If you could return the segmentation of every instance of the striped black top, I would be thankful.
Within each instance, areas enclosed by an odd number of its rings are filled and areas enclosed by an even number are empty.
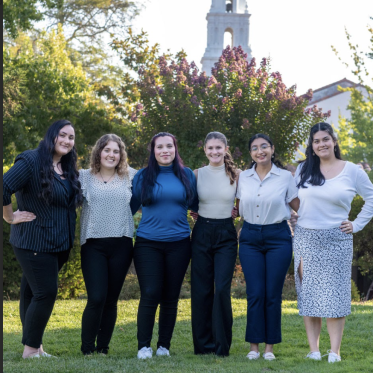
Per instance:
[[[17,201],[17,208],[21,211],[28,211],[34,213],[37,217],[32,221],[11,225],[10,243],[18,248],[26,249],[41,252],[58,252],[67,250],[71,248],[74,241],[75,233],[76,213],[75,208],[74,199],[69,196],[69,187],[63,184],[66,183],[56,173],[54,178],[51,203],[47,204],[44,199],[37,197],[41,189],[41,176],[40,178],[41,164],[40,155],[38,149],[26,151],[17,156],[14,164],[4,176],[3,181],[3,206],[11,204],[11,195],[15,193]]]

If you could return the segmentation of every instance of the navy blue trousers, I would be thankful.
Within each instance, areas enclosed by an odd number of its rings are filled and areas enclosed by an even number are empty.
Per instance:
[[[239,256],[244,274],[246,283],[247,301],[247,316],[246,341],[252,343],[258,343],[275,344],[281,342],[281,314],[282,292],[284,282],[286,274],[292,259],[292,241],[291,232],[286,220],[278,224],[262,225],[250,224],[245,222],[242,229],[239,242]]]

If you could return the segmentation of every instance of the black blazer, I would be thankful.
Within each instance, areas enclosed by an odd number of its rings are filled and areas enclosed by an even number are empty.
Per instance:
[[[53,184],[52,200],[49,205],[42,199],[37,196],[41,190],[41,179],[40,175],[41,165],[40,152],[36,149],[26,151],[17,156],[14,164],[4,176],[3,183],[3,206],[11,204],[11,194],[16,193],[17,204],[20,211],[28,211],[34,213],[37,217],[32,221],[11,225],[10,243],[17,248],[27,249],[39,252],[58,252],[67,250],[71,248],[73,244],[75,235],[76,214],[74,198],[69,203],[69,194],[67,188],[56,173]]]

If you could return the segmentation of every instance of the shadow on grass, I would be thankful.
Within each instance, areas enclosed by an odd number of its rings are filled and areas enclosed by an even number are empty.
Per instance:
[[[21,329],[17,314],[5,304],[4,311],[4,348],[3,367],[5,372],[85,372],[186,372],[190,373],[197,372],[292,372],[296,373],[343,372],[356,372],[367,373],[372,371],[373,359],[371,352],[373,348],[373,338],[371,330],[373,323],[373,314],[372,305],[353,305],[353,314],[348,317],[341,352],[343,360],[341,364],[328,365],[326,357],[322,362],[308,361],[303,358],[309,351],[302,318],[297,314],[294,302],[284,304],[282,322],[283,342],[275,346],[274,350],[277,360],[272,362],[265,361],[261,358],[256,361],[250,361],[245,357],[249,349],[249,344],[244,342],[246,325],[245,302],[241,300],[233,300],[234,313],[233,338],[230,357],[222,358],[214,355],[202,356],[194,356],[190,320],[189,301],[184,300],[179,315],[179,320],[176,325],[170,350],[171,357],[154,357],[145,361],[140,361],[136,358],[137,348],[135,313],[136,303],[122,302],[119,306],[118,322],[114,331],[108,356],[83,357],[80,351],[80,318],[85,303],[73,301],[63,304],[64,315],[54,312],[44,337],[44,344],[47,351],[59,357],[58,359],[44,359],[24,361],[20,358],[22,349],[20,342],[21,336]],[[324,322],[320,343],[321,352],[325,353],[329,346],[328,336]],[[152,346],[155,351],[158,332],[158,324],[154,328]],[[124,315],[129,315],[126,321]]]

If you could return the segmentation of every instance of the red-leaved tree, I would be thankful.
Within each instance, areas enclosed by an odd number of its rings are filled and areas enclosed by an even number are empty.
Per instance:
[[[299,144],[305,140],[311,126],[329,115],[315,106],[309,110],[305,109],[313,95],[311,89],[304,96],[296,96],[296,86],[286,87],[279,72],[271,72],[269,60],[263,58],[259,65],[253,57],[250,62],[241,47],[227,47],[213,69],[211,76],[199,70],[194,62],[189,63],[184,53],[180,52],[174,58],[170,55],[160,55],[158,45],[149,47],[145,32],[135,36],[131,34],[125,41],[114,41],[113,46],[119,53],[125,65],[132,71],[126,75],[120,95],[110,92],[109,97],[123,115],[128,116],[134,125],[134,131],[128,149],[132,164],[142,166],[147,157],[146,144],[154,134],[163,131],[173,133],[179,139],[179,150],[186,164],[192,168],[199,167],[206,161],[202,150],[203,140],[209,131],[218,131],[224,133],[228,138],[232,154],[240,168],[244,168],[249,161],[248,140],[254,133],[267,133],[274,141],[278,156],[285,162],[291,161]]]

